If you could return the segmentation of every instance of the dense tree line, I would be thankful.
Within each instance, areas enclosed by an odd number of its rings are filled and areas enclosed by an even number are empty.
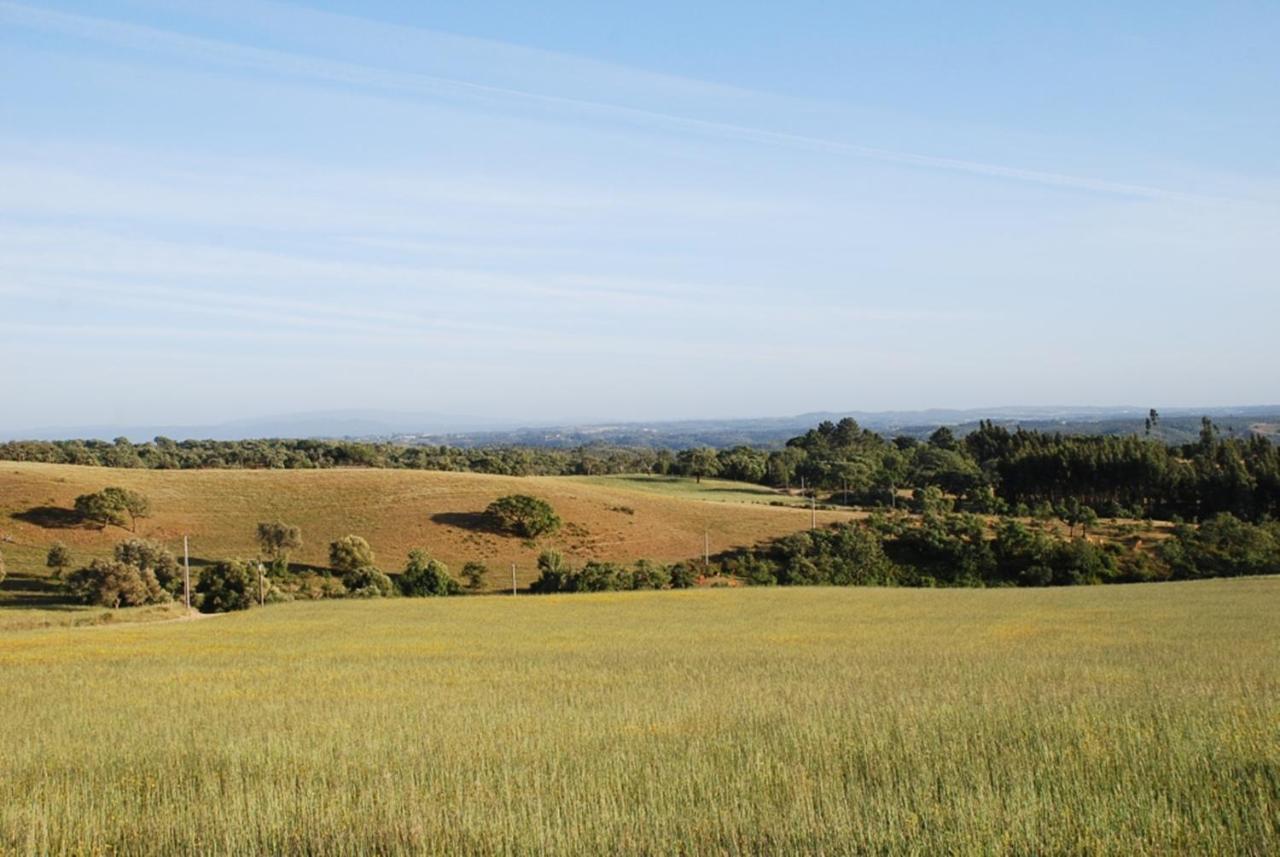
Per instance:
[[[734,552],[720,561],[722,572],[757,585],[1037,586],[1173,580],[1280,573],[1280,523],[1250,524],[1224,512],[1199,526],[1182,525],[1152,553],[1113,542],[1099,544],[1083,537],[1064,537],[1054,531],[1009,518],[1000,519],[992,534],[982,518],[962,512],[916,516],[883,515],[866,522],[844,524],[778,538],[762,547]]]
[[[1252,522],[1280,516],[1280,449],[1263,436],[1223,437],[1207,418],[1196,442],[1172,446],[1150,436],[1069,435],[1009,429],[986,422],[960,439],[944,426],[923,443],[905,435],[890,440],[847,419],[823,423],[772,452],[741,445],[730,449],[692,448],[674,454],[666,450],[583,447],[572,450],[528,447],[462,448],[319,440],[175,441],[163,438],[139,445],[120,437],[115,441],[17,441],[0,444],[0,459],[145,468],[324,468],[362,466],[521,475],[576,475],[638,473],[728,478],[781,488],[820,492],[831,502],[894,507],[904,491],[935,487],[957,500],[961,508],[972,512],[1028,514],[1043,504],[1060,511],[1069,503],[1106,517],[1207,519],[1223,511]],[[100,519],[113,514],[90,509]]]
[[[1184,518],[1202,520],[1224,512],[1257,522],[1280,515],[1280,450],[1265,437],[1224,438],[1207,418],[1197,442],[1172,447],[1143,437],[1068,437],[1002,429],[988,423],[965,439],[965,445],[1001,498],[1010,503],[1059,502],[1071,497],[1107,516],[1125,514],[1136,517]]]
[[[1028,514],[1045,505],[1064,516],[1087,509],[1100,516],[1204,520],[1224,512],[1255,523],[1280,516],[1280,449],[1261,435],[1224,438],[1207,418],[1197,442],[1171,446],[1148,437],[1067,435],[1008,429],[986,422],[960,440],[941,427],[924,444],[903,436],[889,441],[849,420],[822,425],[788,442],[787,451],[767,455],[765,484],[793,484],[797,479],[810,488],[827,492],[834,501],[896,506],[900,490],[935,487],[957,500],[961,508],[975,512]]]
[[[1223,511],[1251,520],[1262,520],[1280,513],[1280,452],[1265,437],[1223,438],[1207,420],[1198,442],[1174,447],[1146,437],[1065,435],[1006,429],[987,422],[960,440],[943,427],[922,444],[904,436],[889,441],[849,420],[837,424],[825,423],[788,443],[792,466],[771,471],[772,481],[801,479],[811,488],[829,492],[835,500],[895,506],[899,489],[936,487],[957,499],[963,509],[986,513],[1019,512],[1024,515],[1043,503],[1059,509],[1072,501],[1105,516],[1206,518]]]
[[[539,576],[531,586],[531,590],[536,593],[677,589],[694,587],[705,570],[699,569],[695,563],[678,563],[670,565],[642,559],[629,566],[609,561],[591,560],[577,567],[565,560],[559,552],[545,551],[538,557]]]
[[[450,575],[448,567],[418,548],[410,552],[404,569],[393,577],[379,569],[367,540],[353,534],[330,543],[328,569],[296,569],[287,563],[287,551],[302,545],[300,528],[279,522],[259,524],[256,535],[263,550],[262,559],[224,559],[205,565],[192,580],[192,604],[203,612],[226,612],[274,602],[346,597],[443,596],[460,594],[463,586]],[[62,579],[67,594],[83,603],[115,608],[167,603],[183,598],[183,572],[175,556],[160,543],[135,537],[116,545],[111,559],[96,558]],[[480,589],[489,570],[481,563],[471,562],[462,570],[469,589]],[[66,546],[59,543],[49,548],[48,565],[58,571],[73,563]]]
[[[11,441],[0,444],[0,459],[5,460],[131,468],[170,469],[307,469],[349,467],[397,468],[510,475],[602,475],[624,473],[680,473],[675,454],[667,450],[586,446],[570,450],[533,447],[469,448],[330,440],[276,439],[229,441],[189,440],[180,442],[160,437],[137,445],[121,437],[112,442],[89,440],[47,441]]]

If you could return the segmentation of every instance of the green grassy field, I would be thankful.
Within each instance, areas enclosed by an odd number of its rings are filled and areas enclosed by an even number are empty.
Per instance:
[[[785,494],[765,486],[734,481],[706,478],[699,482],[687,477],[646,474],[627,474],[621,475],[564,477],[565,481],[672,497],[731,503],[748,503],[809,509],[809,501],[802,497]]]
[[[757,589],[537,597],[295,603],[196,621],[0,632],[0,717],[9,739],[0,761],[0,850],[21,853],[716,853],[1276,853],[1280,846],[1280,578],[1029,590]]]

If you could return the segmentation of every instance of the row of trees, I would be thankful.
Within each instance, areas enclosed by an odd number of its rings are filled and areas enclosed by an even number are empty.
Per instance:
[[[127,467],[236,467],[269,468],[370,466],[527,475],[553,475],[627,472],[725,478],[789,489],[797,487],[823,492],[834,502],[896,506],[900,490],[937,486],[971,511],[1006,513],[1074,500],[1105,516],[1174,517],[1202,520],[1224,511],[1253,522],[1280,515],[1280,450],[1264,436],[1224,437],[1206,417],[1197,441],[1172,447],[1152,437],[1067,435],[1008,429],[986,421],[961,440],[944,426],[923,443],[905,435],[889,440],[849,419],[823,423],[772,452],[741,445],[731,449],[694,448],[681,451],[582,447],[574,450],[514,447],[469,449],[313,440],[187,441],[179,443],[163,438],[136,446],[122,437],[113,443],[90,441],[20,441],[0,444],[0,458]],[[83,511],[87,520],[109,523],[139,517],[118,498],[91,497]]]
[[[824,424],[787,443],[793,454],[794,474],[809,486],[829,492],[835,500],[895,506],[898,488],[935,487],[957,498],[963,508],[984,513],[1024,513],[1040,504],[1085,506],[1106,517],[1208,519],[1223,511],[1256,523],[1280,515],[1280,450],[1262,435],[1227,439],[1205,418],[1198,441],[1173,447],[1148,437],[1066,435],[1007,429],[987,421],[960,440],[947,428],[938,429],[924,444],[902,436],[890,442],[848,420]]]
[[[540,593],[690,588],[707,576],[727,575],[752,585],[1040,586],[1185,579],[1276,573],[1280,568],[1280,523],[1252,524],[1223,512],[1197,526],[1182,524],[1153,553],[1112,542],[1101,546],[1081,537],[1064,537],[1053,529],[1004,518],[991,531],[985,518],[968,513],[928,511],[919,516],[880,512],[868,520],[783,536],[759,548],[735,551],[709,566],[694,561],[668,565],[643,559],[629,566],[595,559],[577,567],[555,551],[544,551],[537,560],[539,575],[531,590]],[[204,612],[222,612],[296,598],[452,596],[464,590],[445,564],[419,549],[410,552],[404,568],[393,577],[380,570],[367,540],[351,534],[329,544],[329,569],[294,571],[283,557],[279,533],[288,533],[290,547],[302,546],[298,528],[277,522],[258,525],[264,561],[224,560],[202,568],[195,586],[195,605]],[[96,559],[65,577],[66,589],[80,601],[111,607],[128,607],[169,602],[181,596],[181,569],[175,557],[162,544],[132,537],[116,545],[111,559]],[[461,570],[466,590],[483,589],[489,569],[472,561]],[[69,551],[60,543],[49,550],[48,565],[60,574],[71,564]]]
[[[443,596],[459,594],[464,588],[475,591],[483,588],[489,570],[480,562],[468,562],[462,570],[463,584],[451,576],[448,567],[418,548],[410,552],[404,569],[393,578],[377,567],[374,554],[366,539],[350,534],[329,544],[329,569],[294,571],[288,564],[288,551],[302,546],[300,529],[277,521],[258,525],[258,541],[263,550],[262,560],[226,559],[202,567],[195,580],[193,604],[205,613],[245,609],[256,604],[306,598],[417,596]],[[47,565],[61,578],[69,594],[80,602],[115,608],[167,603],[182,597],[183,572],[175,556],[161,544],[146,539],[131,538],[116,545],[111,559],[96,558],[77,570],[65,573],[73,563],[68,547],[57,542],[47,554]]]
[[[724,572],[756,585],[1042,586],[1187,579],[1277,573],[1280,569],[1280,523],[1251,524],[1224,512],[1198,526],[1182,525],[1153,552],[1113,542],[1100,545],[1081,537],[1064,537],[1047,528],[1033,527],[1011,518],[1000,519],[992,534],[983,518],[964,512],[909,517],[893,514],[874,516],[869,522],[845,524],[779,538],[761,548],[734,552],[720,563]]]
[[[537,593],[675,589],[689,588],[696,585],[703,571],[691,563],[664,564],[641,559],[629,567],[611,562],[592,560],[576,568],[555,551],[544,551],[537,560],[539,576],[530,588]]]
[[[666,473],[679,471],[675,453],[667,450],[590,446],[573,449],[558,449],[539,447],[489,447],[479,448],[307,439],[269,439],[230,441],[190,440],[178,442],[159,436],[151,442],[135,444],[123,437],[111,442],[91,440],[46,441],[13,441],[0,443],[0,459],[7,460],[129,468],[168,469],[305,469],[351,467],[397,468],[510,475],[598,475],[641,472]]]

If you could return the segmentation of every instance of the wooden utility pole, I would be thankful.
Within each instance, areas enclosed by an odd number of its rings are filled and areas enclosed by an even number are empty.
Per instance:
[[[190,590],[189,540],[188,536],[184,536],[184,601],[186,610],[189,612],[191,607]]]
[[[511,564],[512,584],[512,591],[513,597],[517,595],[516,565],[514,562]]]
[[[709,530],[704,529],[704,568],[709,568]]]
[[[259,573],[259,594],[260,606],[265,606],[264,575],[264,569],[263,565],[260,561],[257,565],[257,569]]]
[[[816,529],[816,490],[811,493],[811,530]]]

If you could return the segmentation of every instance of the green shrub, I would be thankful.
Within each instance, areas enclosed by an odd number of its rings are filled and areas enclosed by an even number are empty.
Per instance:
[[[1161,545],[1160,554],[1169,565],[1174,577],[1186,579],[1219,576],[1232,576],[1280,573],[1280,524],[1251,525],[1228,513],[1222,513],[1194,527],[1183,523],[1175,527],[1174,538]]]
[[[205,568],[201,571],[196,588],[198,608],[205,613],[220,613],[247,609],[257,603],[259,591],[259,575],[256,564],[238,560],[223,560]]]
[[[699,575],[698,571],[691,563],[676,563],[669,568],[672,589],[686,589],[695,587],[698,583]]]
[[[466,586],[469,590],[477,591],[483,588],[487,577],[489,573],[489,569],[484,563],[476,561],[469,561],[464,566],[461,573],[462,577],[466,580]]]
[[[779,569],[772,560],[749,551],[740,555],[729,558],[724,565],[725,573],[738,578],[751,585],[774,585],[778,583],[778,577]]]
[[[182,569],[173,554],[161,544],[150,540],[139,538],[132,538],[116,545],[114,552],[115,559],[143,570],[152,572],[162,587],[172,594],[176,594],[180,590],[182,582]]]
[[[627,581],[625,573],[619,565],[611,562],[592,560],[587,562],[579,572],[570,578],[570,591],[590,592],[615,591],[627,588]]]
[[[538,556],[537,565],[539,572],[539,576],[531,586],[531,591],[539,593],[552,593],[566,590],[568,581],[573,575],[573,571],[569,564],[564,560],[561,554],[555,551],[544,551]]]
[[[353,535],[347,535],[331,543],[329,550],[329,563],[331,568],[340,574],[346,574],[364,568],[373,566],[375,559],[374,554],[369,544],[364,538]]]
[[[653,590],[664,589],[670,586],[671,578],[669,569],[663,564],[641,559],[635,563],[630,580],[631,588],[638,590]]]
[[[1113,556],[1098,546],[1083,538],[1076,538],[1056,545],[1053,558],[1054,583],[1061,585],[1097,584],[1107,582],[1117,577],[1118,570]]]
[[[49,549],[46,556],[46,567],[52,569],[56,577],[61,578],[66,570],[72,563],[71,553],[66,544],[57,540]],[[0,558],[0,580],[3,580],[3,565],[2,558]]]
[[[351,596],[367,598],[376,597],[387,597],[393,595],[396,590],[394,585],[389,576],[374,566],[364,566],[349,571],[343,574],[341,579],[343,585]]]
[[[460,586],[450,575],[447,567],[444,563],[430,558],[425,551],[415,549],[410,552],[405,570],[399,575],[398,582],[400,590],[404,595],[419,597],[456,595],[460,590]]]
[[[170,601],[170,596],[160,584],[153,572],[118,560],[94,559],[89,566],[73,572],[67,580],[67,588],[74,597],[81,602],[114,608],[140,606]]]
[[[256,530],[256,537],[264,555],[269,563],[273,576],[284,576],[288,570],[288,559],[291,551],[301,548],[303,544],[300,527],[279,521],[258,523]]]
[[[280,584],[284,591],[297,598],[312,600],[343,598],[347,596],[348,592],[340,579],[325,574],[305,573],[292,576]]]

